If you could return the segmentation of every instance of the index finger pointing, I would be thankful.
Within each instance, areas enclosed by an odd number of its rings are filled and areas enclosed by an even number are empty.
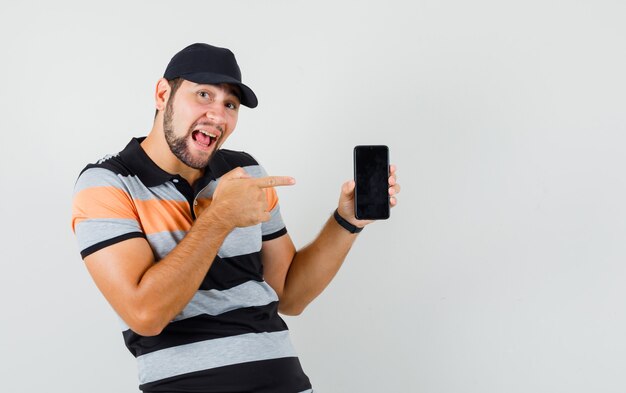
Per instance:
[[[295,184],[295,179],[291,177],[287,176],[267,176],[269,177],[257,178],[255,181],[256,185],[262,188],[266,188],[280,186],[286,186]]]

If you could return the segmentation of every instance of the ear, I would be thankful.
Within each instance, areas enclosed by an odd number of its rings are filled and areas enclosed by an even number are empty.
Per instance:
[[[162,111],[165,109],[167,102],[169,98],[171,89],[169,83],[165,78],[161,78],[157,83],[155,91],[155,105],[157,110]]]

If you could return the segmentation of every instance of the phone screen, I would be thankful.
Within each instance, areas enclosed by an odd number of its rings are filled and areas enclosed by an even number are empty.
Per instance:
[[[357,219],[388,219],[390,214],[389,207],[388,181],[389,175],[389,150],[387,146],[381,145],[369,145],[367,146],[356,146],[354,149],[354,176],[356,185],[355,194],[355,215]]]

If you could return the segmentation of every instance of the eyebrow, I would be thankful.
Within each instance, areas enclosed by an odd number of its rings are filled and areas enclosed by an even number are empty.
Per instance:
[[[232,85],[228,83],[215,84],[203,83],[196,83],[196,87],[203,86],[213,86],[219,88],[220,88],[226,91],[226,93],[238,99],[241,104],[242,97],[241,90],[238,86]]]
[[[222,85],[229,94],[235,97],[241,102],[241,89],[237,86],[236,86],[229,84],[222,84]]]

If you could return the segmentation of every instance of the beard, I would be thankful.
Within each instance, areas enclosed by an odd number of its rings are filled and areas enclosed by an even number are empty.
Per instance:
[[[174,116],[173,105],[173,100],[168,100],[164,114],[163,127],[165,138],[172,153],[182,162],[191,168],[200,170],[205,168],[214,154],[218,150],[218,146],[219,139],[213,142],[216,146],[209,155],[204,157],[200,156],[194,156],[190,151],[188,144],[191,136],[196,126],[195,124],[190,127],[185,135],[181,137],[177,137],[172,125]],[[213,126],[222,131],[224,131],[218,126]]]

